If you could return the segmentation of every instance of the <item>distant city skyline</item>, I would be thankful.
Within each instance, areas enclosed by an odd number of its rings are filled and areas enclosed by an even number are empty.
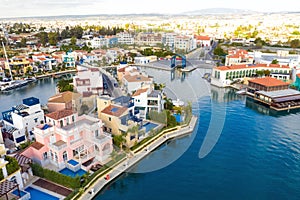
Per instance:
[[[160,14],[177,14],[190,11],[213,8],[228,8],[250,10],[264,12],[295,11],[300,11],[300,5],[297,0],[288,0],[270,3],[270,1],[253,0],[247,3],[235,0],[212,0],[208,1],[198,0],[189,0],[185,1],[179,0],[165,1],[161,0],[143,1],[129,0],[125,1],[121,0],[47,0],[43,1],[37,0],[0,0],[1,8],[0,18],[22,17],[41,16],[75,15],[121,14],[147,14],[151,13]]]

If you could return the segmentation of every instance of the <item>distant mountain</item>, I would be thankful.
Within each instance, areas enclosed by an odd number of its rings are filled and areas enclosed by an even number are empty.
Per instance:
[[[256,11],[247,10],[241,9],[223,8],[210,8],[206,9],[203,9],[191,11],[185,12],[181,14],[188,15],[213,15],[219,14],[217,15],[228,14],[248,14],[259,13]]]

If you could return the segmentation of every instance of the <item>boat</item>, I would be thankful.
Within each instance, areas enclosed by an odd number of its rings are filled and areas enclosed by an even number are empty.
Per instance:
[[[27,81],[29,82],[27,83],[35,82],[38,80],[34,77],[29,77],[24,79]]]
[[[4,84],[2,83],[0,88],[1,92],[5,92],[10,91],[14,89],[20,88],[27,85],[30,82],[26,80],[17,80],[15,81],[4,82]]]
[[[242,90],[236,91],[236,94],[241,95],[243,95],[247,93],[245,89],[240,89]]]

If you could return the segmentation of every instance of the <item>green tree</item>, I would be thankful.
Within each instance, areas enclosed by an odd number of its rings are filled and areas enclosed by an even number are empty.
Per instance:
[[[271,64],[278,64],[280,62],[276,59],[272,60]]]
[[[295,48],[294,49],[299,47],[300,45],[300,40],[299,39],[295,39],[291,41],[290,44],[291,48]]]
[[[226,54],[226,53],[223,48],[219,45],[214,49],[214,55],[223,56],[227,55]]]
[[[56,32],[50,32],[48,35],[49,40],[49,44],[52,45],[56,45],[58,41],[58,33]]]
[[[57,85],[59,92],[72,91],[73,93],[73,85],[71,85],[69,84],[73,82],[73,81],[72,79],[68,80],[64,79],[60,80],[57,82]]]
[[[256,71],[256,74],[260,77],[264,75],[264,71],[262,70],[258,70],[260,71]]]
[[[266,76],[270,76],[271,72],[270,70],[264,70],[264,75]]]
[[[73,35],[70,42],[72,46],[75,46],[77,41],[76,37],[74,36]]]
[[[20,43],[20,47],[26,47],[27,38],[26,40],[26,38],[22,38]]]
[[[123,150],[123,146],[126,141],[125,137],[124,137],[125,135],[123,134],[119,134],[121,135],[113,135],[113,143],[120,148],[121,152]]]
[[[37,36],[39,39],[40,43],[44,46],[48,43],[48,34],[45,32],[41,32],[37,34]]]

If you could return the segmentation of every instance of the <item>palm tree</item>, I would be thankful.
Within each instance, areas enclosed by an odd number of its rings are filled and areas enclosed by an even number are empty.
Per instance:
[[[121,151],[123,150],[123,146],[126,141],[126,140],[123,134],[119,134],[121,135],[114,135],[113,138],[113,143],[117,146],[119,146]]]

